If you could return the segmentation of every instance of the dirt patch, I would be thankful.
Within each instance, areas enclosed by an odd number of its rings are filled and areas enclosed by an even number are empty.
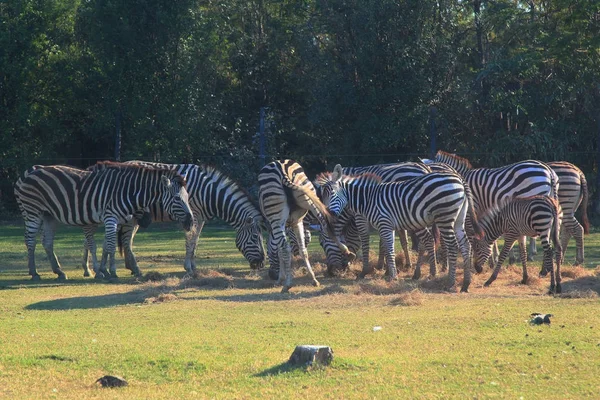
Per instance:
[[[161,293],[157,296],[153,297],[149,297],[145,299],[144,300],[144,304],[162,303],[167,302],[173,301],[178,299],[177,295],[173,293]]]

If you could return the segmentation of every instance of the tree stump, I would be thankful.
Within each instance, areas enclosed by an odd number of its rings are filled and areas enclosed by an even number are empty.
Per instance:
[[[301,365],[312,366],[316,364],[326,366],[330,364],[333,359],[333,351],[329,346],[309,345],[301,345],[296,347],[289,360],[288,363],[292,365]]]

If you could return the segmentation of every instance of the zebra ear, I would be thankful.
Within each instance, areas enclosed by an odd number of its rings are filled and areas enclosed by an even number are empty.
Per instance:
[[[170,179],[165,175],[162,175],[161,177],[161,181],[163,185],[164,185],[168,188],[170,188],[172,184]]]
[[[341,178],[343,173],[342,172],[342,166],[339,164],[337,164],[334,168],[334,170],[332,176],[332,180],[335,181],[339,181]]]

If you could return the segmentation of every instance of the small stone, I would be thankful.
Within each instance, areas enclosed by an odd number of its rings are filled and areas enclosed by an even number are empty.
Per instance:
[[[123,387],[128,386],[128,382],[122,378],[114,376],[109,375],[105,375],[97,380],[95,383],[99,383],[104,387]]]

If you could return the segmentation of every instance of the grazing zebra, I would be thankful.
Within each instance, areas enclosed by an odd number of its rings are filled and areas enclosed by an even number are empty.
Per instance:
[[[42,228],[43,232],[42,242],[51,264],[53,272],[57,274],[59,280],[65,280],[66,276],[62,270],[53,249],[53,244],[56,226],[58,222],[68,225],[83,226],[105,224],[105,242],[103,250],[102,262],[98,270],[103,275],[109,274],[105,266],[107,258],[110,264],[110,273],[115,274],[116,270],[114,256],[116,245],[117,225],[131,219],[133,214],[159,201],[163,202],[167,213],[184,224],[186,231],[191,228],[193,217],[188,202],[185,179],[175,171],[168,171],[147,167],[108,162],[101,162],[92,170],[81,170],[64,166],[36,166],[25,174],[15,185],[15,196],[25,221],[25,241],[28,251],[28,259],[29,273],[34,281],[40,279],[35,266],[36,233]]]
[[[540,236],[544,252],[542,268],[540,275],[545,276],[549,271],[551,275],[550,291],[561,292],[560,266],[562,255],[562,250],[559,237],[562,214],[558,201],[547,196],[535,196],[526,198],[514,198],[498,209],[490,209],[486,215],[481,217],[479,222],[485,234],[481,240],[475,239],[473,243],[476,265],[483,265],[490,256],[493,244],[500,236],[504,236],[505,242],[491,277],[486,281],[485,286],[489,286],[497,277],[502,264],[516,240],[520,240],[522,244],[521,260],[523,267],[523,284],[527,283],[528,278],[527,271],[527,260],[524,242],[524,236]],[[550,240],[552,240],[556,254],[556,276],[553,267],[553,250],[550,245]]]
[[[236,246],[248,261],[252,269],[258,269],[263,267],[265,257],[262,230],[263,219],[259,209],[251,199],[248,193],[229,177],[215,168],[207,165],[183,164],[166,164],[137,161],[131,161],[127,164],[150,166],[156,168],[174,171],[186,176],[190,207],[194,216],[195,224],[192,230],[186,233],[186,257],[184,263],[185,270],[191,273],[196,269],[195,254],[199,236],[206,221],[216,217],[221,219],[233,226],[236,231]],[[120,232],[121,238],[118,244],[124,248],[126,267],[135,274],[139,274],[139,269],[133,251],[133,240],[138,228],[137,219],[134,218],[121,226]],[[150,206],[149,211],[153,221],[162,222],[172,220],[166,212],[161,202]]]
[[[290,246],[286,236],[285,227],[289,226],[293,227],[304,264],[311,276],[314,286],[319,285],[309,262],[304,237],[303,219],[309,210],[313,212],[320,222],[322,229],[334,238],[330,214],[317,196],[314,187],[305,174],[301,166],[293,160],[283,160],[269,163],[262,168],[258,176],[260,208],[269,227],[270,240],[278,250],[279,264],[279,283],[283,283],[282,293],[288,292],[292,285],[291,254]],[[336,238],[336,242],[344,254],[352,257],[347,248]]]
[[[548,162],[547,165],[554,170],[558,177],[559,187],[558,194],[559,202],[563,212],[563,216],[561,232],[561,244],[564,256],[570,237],[573,236],[576,242],[576,265],[584,263],[584,240],[583,235],[589,233],[589,222],[587,214],[588,196],[588,192],[587,181],[583,172],[576,166],[570,163],[562,161],[555,162]],[[581,204],[582,210],[582,225],[575,217],[575,212]]]
[[[528,160],[497,168],[482,168],[474,169],[467,159],[442,151],[438,151],[433,161],[450,165],[463,176],[466,182],[471,188],[475,205],[475,209],[478,214],[482,214],[491,208],[496,207],[503,202],[514,197],[530,197],[536,195],[548,195],[556,199],[558,195],[558,177],[554,171],[544,163],[534,160]],[[477,272],[482,272],[481,265],[475,265]],[[431,160],[423,160],[427,163]]]
[[[342,170],[343,175],[350,176],[356,176],[366,174],[371,174],[378,177],[383,182],[399,182],[416,177],[422,176],[431,172],[430,168],[422,163],[404,162],[405,163],[384,164],[361,167],[343,167]],[[362,243],[363,271],[359,277],[363,277],[367,274],[372,272],[369,263],[370,242],[369,237],[369,223],[365,216],[357,215],[347,208],[338,217],[336,223],[336,228],[339,232],[347,224],[354,222],[359,232],[358,242]],[[347,266],[342,256],[334,242],[324,237],[320,242],[325,252],[328,266],[328,271],[331,275],[335,271],[344,270]],[[406,268],[412,268],[409,248],[407,234],[405,230],[398,231],[405,258]],[[322,173],[317,177],[316,182],[318,187],[325,183],[331,179],[331,173]],[[381,241],[379,255],[381,260],[384,255]]]
[[[369,174],[356,177],[344,176],[341,166],[337,164],[331,177],[322,187],[323,201],[334,215],[339,215],[346,208],[365,217],[378,231],[385,248],[386,265],[390,279],[396,279],[394,244],[394,232],[400,229],[415,231],[430,254],[430,265],[435,275],[435,254],[433,250],[433,240],[427,228],[436,223],[446,244],[450,266],[449,270],[450,290],[454,287],[457,252],[458,245],[455,232],[455,226],[461,215],[469,211],[476,234],[481,235],[470,197],[470,191],[459,175],[451,173],[432,173],[401,182],[383,183],[375,176]],[[467,291],[470,280],[470,253],[465,258],[465,277],[461,291]]]

